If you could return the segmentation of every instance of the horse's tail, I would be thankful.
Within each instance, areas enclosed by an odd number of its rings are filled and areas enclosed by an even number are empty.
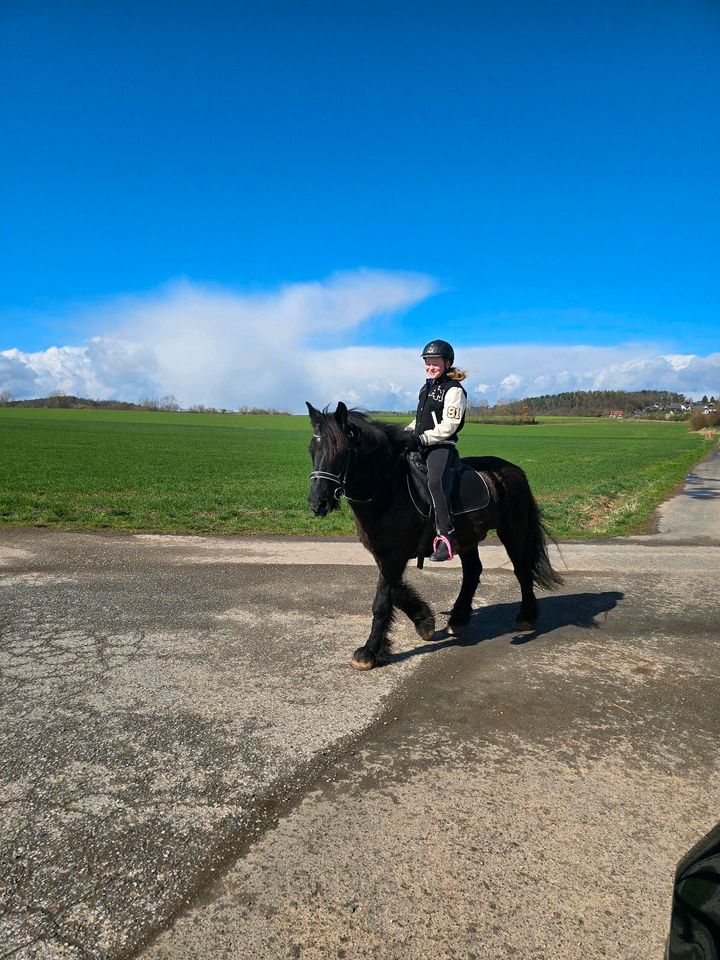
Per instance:
[[[555,589],[564,583],[563,579],[552,566],[547,551],[547,540],[552,541],[557,547],[557,542],[545,525],[542,518],[542,513],[528,485],[528,521],[526,549],[533,581],[536,585],[549,590]]]

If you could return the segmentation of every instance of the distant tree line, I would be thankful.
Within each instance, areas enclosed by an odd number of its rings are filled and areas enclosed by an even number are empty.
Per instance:
[[[13,400],[8,391],[2,391],[0,395],[0,406],[8,406],[26,408],[48,408],[79,409],[100,408],[122,410],[138,409],[138,404],[123,401],[111,400],[97,400],[69,395],[57,390],[46,397],[23,400]]]
[[[535,423],[540,415],[601,417],[610,415],[641,416],[649,418],[666,419],[670,418],[687,419],[699,413],[714,417],[715,398],[704,396],[701,401],[692,401],[682,394],[670,391],[647,390],[635,391],[603,390],[599,391],[576,391],[522,398],[504,397],[492,406],[485,400],[469,404],[467,416],[470,420],[493,423]]]
[[[0,406],[35,408],[87,409],[140,410],[168,412],[179,412],[225,414],[242,414],[287,415],[288,411],[266,408],[240,406],[236,409],[220,408],[198,404],[183,408],[177,398],[171,394],[161,397],[144,397],[137,403],[114,400],[99,400],[79,397],[55,391],[46,397],[23,400],[13,400],[9,390],[2,390],[0,394]]]
[[[524,401],[536,413],[582,416],[600,416],[607,415],[614,410],[621,410],[627,415],[654,405],[664,408],[670,405],[691,404],[689,400],[682,394],[669,391],[646,390],[632,391],[609,390],[597,391],[574,391],[528,398]]]
[[[575,391],[520,399],[511,397],[502,398],[492,406],[485,400],[468,404],[467,417],[468,421],[511,424],[535,424],[539,415],[576,416],[597,417],[622,414],[661,419],[690,419],[693,430],[720,425],[720,415],[716,411],[715,397],[704,395],[700,401],[692,401],[680,393],[652,390],[632,391],[604,390],[600,391]],[[234,409],[194,404],[184,408],[172,393],[161,397],[144,397],[137,403],[115,400],[101,400],[78,397],[58,390],[46,397],[24,400],[13,400],[9,390],[1,390],[0,395],[0,406],[78,409],[99,408],[103,409],[250,415],[287,415],[290,411],[250,406],[240,406]],[[383,412],[370,411],[375,415],[383,416]]]
[[[466,420],[487,423],[510,424],[524,424],[529,425],[537,422],[534,412],[526,400],[522,400],[515,398],[504,398],[491,406],[486,399],[476,403],[470,403],[467,409]]]

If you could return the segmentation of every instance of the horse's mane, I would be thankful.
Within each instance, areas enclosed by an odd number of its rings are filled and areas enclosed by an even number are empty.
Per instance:
[[[404,445],[402,436],[403,428],[397,425],[374,419],[365,411],[353,408],[348,411],[348,422],[354,429],[357,450],[370,450],[383,448],[393,453],[398,452]],[[329,453],[333,455],[346,452],[348,444],[347,438],[334,414],[327,407],[322,411],[325,418],[323,434]]]

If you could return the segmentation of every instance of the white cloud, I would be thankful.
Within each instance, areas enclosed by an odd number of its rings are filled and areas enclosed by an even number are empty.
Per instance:
[[[26,360],[27,355],[15,349],[0,352],[0,390],[8,390],[13,396],[22,398],[33,395],[36,381],[34,374]]]
[[[575,390],[627,389],[665,389],[695,396],[720,393],[720,352],[704,357],[692,356],[683,367],[676,367],[657,352],[655,344],[622,345],[612,347],[523,345],[498,345],[457,349],[459,365],[468,370],[466,385],[471,398],[493,400],[503,396],[531,396]],[[354,403],[356,397],[369,409],[412,409],[423,375],[415,349],[346,348],[307,358],[316,392],[311,401],[334,402],[341,399]],[[484,378],[493,374],[492,383]]]
[[[523,383],[524,378],[518,374],[512,373],[503,378],[500,383],[500,387],[503,392],[509,394],[513,394],[518,392]]]
[[[665,355],[661,358],[666,361],[676,370],[681,370],[686,368],[691,365],[692,361],[696,359],[693,355]]]
[[[158,365],[154,354],[143,346],[108,336],[92,338],[86,347],[52,347],[44,351],[27,354],[16,349],[0,352],[0,389],[7,389],[17,399],[47,395],[57,389],[67,394],[104,399],[127,399],[158,392],[159,382],[152,377]]]
[[[108,306],[83,311],[86,327],[100,332],[81,346],[62,346],[31,354],[12,349],[0,353],[0,389],[9,389],[15,398],[45,395],[56,389],[83,396],[136,400],[143,396],[176,395],[182,403],[231,407],[253,405],[301,411],[306,398],[319,407],[338,400],[372,409],[413,409],[423,374],[418,348],[337,346],[370,318],[408,309],[438,291],[437,282],[424,275],[365,270],[335,275],[322,282],[289,285],[271,293],[242,293],[180,281],[146,297],[124,298]],[[668,354],[656,343],[636,343],[604,347],[522,344],[462,346],[462,330],[449,336],[457,341],[458,363],[469,370],[467,386],[472,397],[526,396],[567,390],[660,388],[695,395],[720,393],[720,353],[700,356]]]
[[[9,389],[16,398],[44,395],[56,389],[83,396],[137,400],[140,396],[174,394],[184,402],[223,406],[251,405],[300,408],[303,398],[316,392],[312,374],[315,351],[324,343],[372,318],[407,309],[438,290],[436,280],[420,274],[361,270],[333,275],[324,282],[288,285],[273,293],[241,294],[219,288],[179,281],[148,297],[126,297],[80,316],[85,326],[105,331],[81,347],[55,347],[31,354],[15,350],[0,352],[0,389]]]

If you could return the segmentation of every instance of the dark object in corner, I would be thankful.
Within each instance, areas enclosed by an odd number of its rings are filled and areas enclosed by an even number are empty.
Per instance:
[[[678,864],[675,876],[670,932],[666,953],[666,960],[720,960],[720,823],[689,851]]]

